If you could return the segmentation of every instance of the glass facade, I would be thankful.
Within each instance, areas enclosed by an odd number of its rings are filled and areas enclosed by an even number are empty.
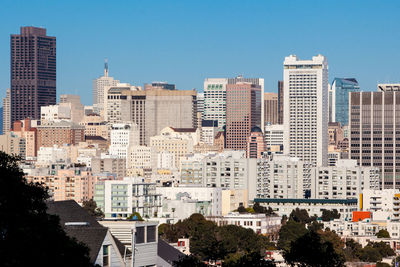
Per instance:
[[[361,90],[356,79],[354,78],[335,78],[332,84],[332,93],[334,96],[330,94],[329,96],[335,98],[334,102],[331,102],[331,98],[329,99],[330,105],[334,106],[331,110],[335,115],[335,122],[340,122],[342,126],[348,125],[349,117],[349,92],[357,92]]]

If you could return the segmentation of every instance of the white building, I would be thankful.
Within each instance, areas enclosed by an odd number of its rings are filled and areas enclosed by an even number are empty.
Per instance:
[[[283,150],[284,142],[284,125],[282,124],[275,124],[273,125],[267,125],[266,124],[264,133],[265,137],[265,143],[268,150],[273,151],[279,151]]]
[[[156,153],[157,157],[157,167],[158,169],[162,169],[171,170],[176,169],[175,160],[175,154],[164,150],[165,151],[158,151],[160,152]]]
[[[201,130],[201,142],[202,142],[211,146],[214,145],[214,141],[215,137],[219,131],[218,126],[218,121],[216,120],[204,120],[202,121]]]
[[[58,122],[62,120],[70,120],[71,118],[71,110],[68,106],[62,105],[52,105],[48,106],[42,106],[41,109],[41,122],[42,124],[46,124],[49,122]]]
[[[127,163],[127,168],[130,169],[151,169],[156,167],[156,154],[154,148],[145,146],[130,146],[128,154]]]
[[[37,160],[36,164],[41,166],[50,164],[55,163],[69,163],[70,161],[69,157],[68,156],[68,152],[65,148],[56,146],[55,144],[53,147],[40,147],[37,153]]]
[[[228,79],[224,78],[207,78],[204,82],[204,101],[203,120],[218,120],[218,127],[222,129],[226,124],[226,86],[228,83]]]
[[[116,86],[119,82],[119,80],[114,80],[114,78],[108,76],[108,65],[107,60],[106,60],[104,68],[104,75],[100,77],[97,79],[93,80],[93,106],[95,110],[96,111],[100,114],[104,109],[104,105],[105,91],[108,88],[112,86]]]
[[[296,199],[303,198],[303,173],[304,165],[302,161],[297,158],[284,155],[280,155],[276,154],[271,157],[271,159],[257,159],[257,198],[294,198]]]
[[[106,218],[128,218],[133,212],[137,212],[144,218],[157,217],[161,210],[161,200],[160,195],[156,193],[156,187],[155,183],[145,183],[141,177],[126,177],[122,180],[109,180],[96,183],[94,200],[96,201],[97,205],[104,213]]]
[[[264,214],[260,214],[244,213],[242,214],[238,212],[232,212],[224,216],[216,217],[207,217],[206,219],[216,222],[220,226],[229,225],[233,225],[240,226],[244,228],[253,230],[255,233],[265,235],[271,234],[279,232],[281,225],[281,217],[277,216],[267,216]]]
[[[139,129],[136,124],[126,123],[119,123],[111,125],[111,142],[109,150],[110,155],[118,156],[120,158],[127,158],[130,145],[131,146],[139,146]]]
[[[392,219],[395,220],[400,220],[400,191],[397,189],[370,190],[365,189],[359,197],[359,201],[360,209],[365,211],[378,212],[388,212],[393,214]]]
[[[285,58],[284,65],[284,154],[299,158],[304,162],[310,162],[314,166],[327,166],[328,131],[328,66],[327,59],[321,55],[315,56],[310,60],[300,60],[295,55],[291,55]],[[309,190],[311,185],[310,177],[305,177],[304,186],[304,190]]]
[[[364,189],[373,190],[380,190],[380,170],[376,167],[365,167],[357,166],[357,160],[338,160],[337,165],[336,166],[322,167],[313,167],[311,173],[312,180],[311,193],[311,198],[331,199],[335,199],[358,198],[359,194],[363,192]]]
[[[254,199],[254,202],[266,207],[271,208],[279,216],[285,215],[289,217],[291,212],[297,208],[306,210],[310,216],[316,215],[320,217],[323,209],[330,210],[336,209],[341,215],[341,219],[351,220],[353,211],[357,211],[357,199],[272,199],[265,198],[261,199]]]
[[[3,134],[9,132],[12,127],[11,122],[11,90],[8,88],[6,91],[6,96],[7,97],[3,98],[3,115],[2,113],[3,119]]]

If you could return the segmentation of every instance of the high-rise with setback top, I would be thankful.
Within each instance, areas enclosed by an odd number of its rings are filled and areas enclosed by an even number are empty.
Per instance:
[[[40,119],[41,106],[56,105],[56,37],[46,36],[46,28],[28,27],[21,27],[20,34],[12,34],[11,37],[11,98],[11,123],[17,120],[22,120],[26,118],[36,119]]]

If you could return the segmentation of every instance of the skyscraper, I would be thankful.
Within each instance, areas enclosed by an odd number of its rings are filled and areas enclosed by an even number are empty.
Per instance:
[[[11,90],[9,89],[7,89],[5,98],[3,98],[3,133],[6,133],[10,131],[11,127]]]
[[[261,87],[262,86],[247,82],[237,82],[236,84],[227,84],[226,97],[226,148],[236,150],[246,150],[247,144],[247,140],[253,127],[257,126],[261,127],[262,115],[261,117],[262,101]]]
[[[226,86],[228,83],[228,79],[222,78],[207,78],[204,82],[204,101],[203,120],[217,120],[219,128],[222,129],[226,126]]]
[[[321,55],[315,56],[310,60],[300,60],[295,55],[291,55],[285,58],[284,66],[284,152],[291,156],[300,158],[302,161],[310,163],[314,166],[326,166],[327,162],[328,130],[328,112],[327,108],[328,98],[328,66],[327,59]],[[305,186],[310,185],[305,180]]]
[[[265,140],[264,135],[261,129],[257,126],[256,126],[251,129],[251,132],[248,138],[247,144],[246,155],[247,158],[262,158],[263,154],[266,150]]]
[[[383,189],[400,188],[400,96],[400,91],[382,91],[378,92],[354,92],[350,93],[350,114],[349,118],[350,148],[350,158],[357,160],[360,166],[372,166],[379,167],[381,176]]]
[[[278,124],[283,124],[283,117],[284,111],[283,113],[284,105],[284,96],[283,89],[284,91],[283,85],[283,81],[278,81]]]
[[[40,119],[40,110],[42,106],[52,105],[56,104],[56,37],[46,36],[46,28],[28,27],[21,27],[20,34],[12,34],[11,37],[11,123],[17,120],[22,120],[26,118]]]
[[[101,113],[104,111],[105,93],[105,89],[106,91],[109,87],[116,86],[119,82],[119,80],[114,80],[114,78],[109,76],[108,63],[106,58],[104,68],[104,75],[98,78],[93,80],[93,105],[96,112]]]
[[[349,92],[356,92],[361,90],[356,79],[354,78],[334,78],[332,85],[329,89],[329,106],[328,104],[329,112],[329,122],[340,122],[342,126],[348,125],[349,111]]]
[[[276,93],[264,93],[264,104],[263,102],[264,108],[264,120],[265,124],[278,124],[278,118],[279,120],[278,111],[278,100],[278,94]]]

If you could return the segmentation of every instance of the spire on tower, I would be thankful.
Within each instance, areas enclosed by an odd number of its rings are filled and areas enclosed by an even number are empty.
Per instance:
[[[105,58],[104,71],[104,76],[107,77],[108,77],[108,62],[107,58]]]

